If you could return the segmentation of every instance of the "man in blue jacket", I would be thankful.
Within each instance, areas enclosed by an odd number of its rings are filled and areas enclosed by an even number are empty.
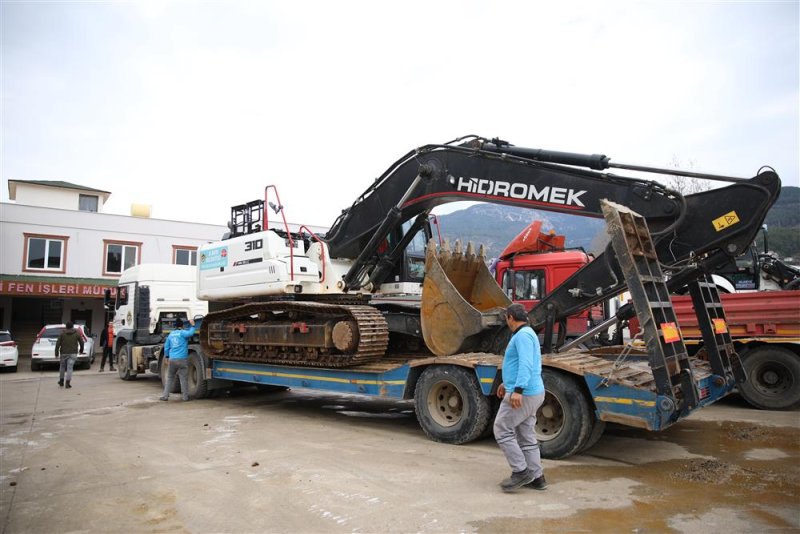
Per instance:
[[[528,323],[527,313],[521,304],[513,304],[506,309],[506,322],[513,335],[505,351],[502,368],[503,383],[499,386],[497,394],[502,401],[494,423],[494,435],[512,470],[512,475],[500,483],[502,490],[508,492],[518,489],[524,486],[543,491],[547,486],[542,469],[539,445],[535,436],[536,413],[544,401],[545,391],[541,375],[541,353],[538,338]]]
[[[183,329],[184,324],[181,318],[178,318],[175,323],[175,329],[168,336],[163,348],[164,358],[162,365],[168,364],[168,371],[167,382],[163,394],[160,398],[161,401],[168,401],[170,393],[173,387],[175,379],[176,373],[180,381],[180,388],[183,401],[189,401],[188,390],[188,347],[189,341],[195,333],[194,320],[188,319],[191,327],[187,329]]]

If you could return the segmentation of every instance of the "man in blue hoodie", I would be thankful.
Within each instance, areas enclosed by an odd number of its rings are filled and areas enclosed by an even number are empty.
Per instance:
[[[175,324],[175,329],[168,336],[164,345],[163,351],[164,355],[163,365],[168,363],[168,371],[167,382],[163,394],[160,398],[161,401],[168,401],[170,392],[173,388],[176,373],[180,381],[180,388],[183,401],[189,401],[188,390],[188,345],[190,340],[195,333],[194,320],[189,319],[191,328],[183,329],[184,324],[181,318],[177,318]]]
[[[537,335],[528,324],[528,318],[524,307],[520,304],[513,304],[506,309],[506,322],[512,334],[503,359],[502,372],[503,383],[499,386],[497,394],[502,401],[494,423],[494,435],[512,470],[512,475],[500,483],[501,489],[509,493],[524,486],[543,491],[547,487],[542,468],[539,447],[535,434],[536,415],[537,411],[544,401],[545,391],[541,375],[542,366],[540,346]]]

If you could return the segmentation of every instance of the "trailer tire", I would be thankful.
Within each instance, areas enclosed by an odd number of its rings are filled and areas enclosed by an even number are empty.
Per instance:
[[[595,418],[593,422],[592,429],[586,442],[581,448],[580,452],[588,450],[596,444],[602,436],[604,432],[606,426],[605,422]]]
[[[195,399],[202,399],[207,397],[208,393],[208,381],[205,376],[206,365],[203,355],[197,352],[190,352],[188,358],[188,374],[187,379],[189,392],[188,393],[189,397]]]
[[[491,402],[483,393],[474,371],[467,368],[451,365],[435,365],[424,369],[415,387],[415,411],[420,425],[427,436],[434,441],[452,444],[464,444],[479,438],[491,423]]]
[[[542,457],[550,459],[560,459],[573,455],[584,448],[592,436],[594,412],[584,390],[584,384],[572,376],[545,367],[542,372],[545,389],[545,399],[537,414],[536,431]]]
[[[135,379],[137,375],[136,373],[131,371],[129,364],[128,347],[127,345],[122,345],[116,355],[118,375],[121,379],[126,381]]]
[[[743,354],[742,361],[747,380],[738,386],[740,395],[750,404],[758,409],[777,410],[790,410],[800,406],[800,356],[785,348],[766,345],[756,348]]]

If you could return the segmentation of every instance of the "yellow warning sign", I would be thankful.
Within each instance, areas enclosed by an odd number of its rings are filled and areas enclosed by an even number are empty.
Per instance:
[[[722,230],[740,222],[739,218],[735,211],[731,211],[718,218],[713,220],[712,222],[716,231],[718,232]]]

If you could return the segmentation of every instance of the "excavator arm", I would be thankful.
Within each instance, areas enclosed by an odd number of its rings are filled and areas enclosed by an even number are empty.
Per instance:
[[[767,169],[750,179],[746,179],[619,164],[602,155],[586,155],[516,147],[502,141],[469,136],[443,145],[426,145],[408,153],[385,172],[336,221],[326,237],[331,257],[355,259],[344,281],[349,290],[378,285],[384,281],[408,240],[403,238],[389,254],[378,254],[385,246],[386,238],[408,220],[419,217],[411,229],[418,230],[421,222],[435,206],[454,201],[483,201],[593,217],[602,217],[601,200],[606,199],[625,206],[644,217],[653,235],[659,260],[670,277],[670,288],[676,288],[738,255],[753,241],[767,213],[779,194],[781,183],[777,173]],[[625,281],[611,247],[595,260],[577,272],[532,310],[530,317],[535,328],[550,324],[625,290]],[[680,174],[732,183],[726,187],[684,196],[654,181],[599,172],[609,168],[623,168],[651,174]]]

